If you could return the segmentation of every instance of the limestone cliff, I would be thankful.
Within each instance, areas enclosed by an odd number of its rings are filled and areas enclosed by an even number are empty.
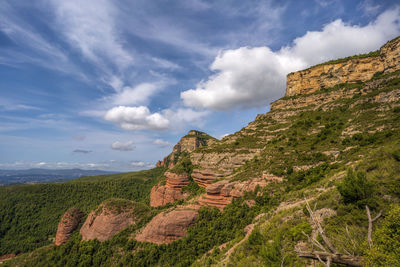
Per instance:
[[[371,79],[375,74],[380,72],[389,73],[400,69],[400,65],[398,63],[400,59],[400,37],[399,37],[383,45],[380,50],[370,56],[364,55],[351,57],[346,59],[338,60],[321,64],[307,69],[292,73],[287,75],[287,81],[286,96],[293,96],[301,94],[307,94],[312,93],[324,88],[329,88],[342,83],[349,83],[364,82]]]

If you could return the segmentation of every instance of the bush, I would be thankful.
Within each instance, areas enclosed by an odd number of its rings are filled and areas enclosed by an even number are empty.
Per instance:
[[[365,172],[359,171],[355,173],[352,169],[349,169],[345,178],[343,182],[338,185],[338,189],[343,199],[344,203],[348,204],[352,203],[361,206],[365,205],[367,199],[372,198],[374,192],[373,185],[367,178]]]

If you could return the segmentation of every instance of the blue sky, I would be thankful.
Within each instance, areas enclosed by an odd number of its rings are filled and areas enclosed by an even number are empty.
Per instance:
[[[327,60],[376,50],[387,41],[400,35],[400,8],[395,1],[338,1],[330,0],[296,1],[217,1],[195,0],[176,1],[156,0],[152,1],[128,0],[39,0],[35,1],[15,0],[2,0],[0,7],[0,169],[15,169],[35,167],[52,168],[71,168],[75,167],[91,169],[132,170],[148,168],[171,151],[173,145],[190,129],[202,130],[218,138],[241,129],[254,119],[257,114],[268,112],[270,102],[284,96],[286,74]]]

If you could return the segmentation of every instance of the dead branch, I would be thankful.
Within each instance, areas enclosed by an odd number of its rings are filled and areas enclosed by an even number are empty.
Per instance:
[[[356,267],[361,267],[362,265],[362,257],[358,256],[351,256],[340,254],[334,254],[327,252],[314,251],[312,252],[298,252],[298,256],[300,257],[312,259],[317,260],[319,260],[323,262],[325,266],[330,266],[326,264],[333,262],[346,265]]]
[[[371,216],[369,207],[366,204],[366,210],[368,218],[369,223],[368,226],[368,243],[370,248],[371,248],[373,244],[372,239],[372,230],[373,222],[374,222],[382,215],[382,211],[379,212],[377,216],[372,219]]]
[[[330,241],[326,236],[322,227],[319,222],[315,219],[314,214],[307,200],[305,198],[306,206],[312,220],[316,226],[324,242],[328,248],[332,253],[337,254],[338,252],[333,246]]]

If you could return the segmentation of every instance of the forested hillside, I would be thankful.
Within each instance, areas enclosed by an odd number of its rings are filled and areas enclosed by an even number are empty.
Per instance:
[[[1,188],[1,203],[5,208],[2,215],[1,244],[2,253],[28,252],[4,263],[5,266],[338,266],[400,266],[400,72],[397,64],[399,57],[390,57],[392,65],[364,80],[351,80],[343,84],[337,79],[335,85],[284,97],[272,104],[270,112],[260,115],[241,130],[220,140],[181,155],[178,161],[167,168],[158,168],[140,173],[79,179],[73,182],[56,185],[22,186]],[[61,215],[70,207],[76,206],[86,213],[92,211],[94,221],[100,212],[99,204],[107,198],[116,197],[149,203],[149,196],[162,197],[163,203],[149,207],[144,206],[136,221],[114,236],[102,242],[95,238],[84,242],[77,229],[67,243],[58,246],[49,245]],[[194,215],[194,224],[167,220],[169,214],[176,211]],[[161,233],[159,238],[144,236],[146,227],[159,222],[153,230]],[[386,46],[398,45],[390,51],[400,51],[400,38]],[[122,213],[123,205],[115,204],[116,216]],[[357,64],[358,58],[349,58],[351,64]],[[171,240],[166,238],[171,232],[176,236]],[[378,57],[377,52],[367,56]],[[340,61],[328,64],[344,64]],[[184,228],[180,236],[176,233]]]

